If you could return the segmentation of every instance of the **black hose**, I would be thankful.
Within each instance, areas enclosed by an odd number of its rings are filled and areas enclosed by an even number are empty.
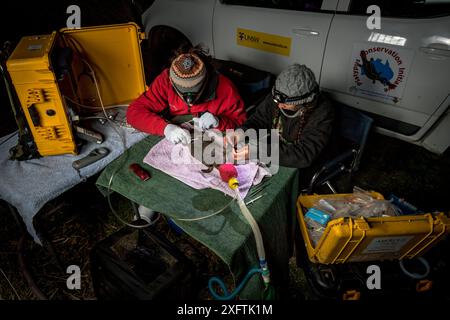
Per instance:
[[[26,236],[27,235],[23,234],[20,239],[18,243],[18,258],[19,266],[30,288],[35,296],[40,300],[48,300],[48,299],[44,293],[40,290],[27,267],[24,255],[24,245],[26,241]]]
[[[24,251],[27,236],[23,225],[20,220],[14,207],[8,204],[9,209],[21,231],[21,236],[18,242],[17,250],[18,256],[18,261],[19,267],[27,282],[34,295],[40,300],[49,300],[46,296],[39,288],[33,278],[27,266]]]

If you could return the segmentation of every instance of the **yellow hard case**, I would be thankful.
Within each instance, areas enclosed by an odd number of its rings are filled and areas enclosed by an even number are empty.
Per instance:
[[[304,218],[305,212],[321,199],[334,199],[348,196],[351,194],[337,194],[333,195],[300,195],[297,202],[298,221],[309,258],[313,263],[330,264],[338,264],[351,262],[374,261],[404,259],[409,259],[420,256],[447,235],[450,230],[450,218],[443,213],[374,218],[339,218],[330,221],[315,248],[311,242]],[[384,199],[380,193],[372,192],[373,198]]]
[[[35,142],[41,156],[68,154],[77,154],[77,148],[69,113],[67,98],[74,100],[80,104],[96,107],[101,106],[93,78],[84,60],[93,68],[97,79],[102,100],[105,106],[128,104],[145,91],[145,80],[140,45],[140,41],[144,39],[144,35],[136,24],[132,23],[76,29],[63,29],[50,35],[32,36],[23,37],[7,61],[7,69],[10,75]],[[74,56],[71,67],[71,84],[56,80],[53,57],[54,49],[67,46],[72,49]]]

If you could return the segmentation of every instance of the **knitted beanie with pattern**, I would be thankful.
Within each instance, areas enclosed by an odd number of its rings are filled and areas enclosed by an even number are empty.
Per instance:
[[[191,92],[196,93],[200,90],[206,77],[206,69],[205,65],[198,55],[191,53],[182,54],[175,58],[171,65],[169,73],[173,85],[182,93]]]

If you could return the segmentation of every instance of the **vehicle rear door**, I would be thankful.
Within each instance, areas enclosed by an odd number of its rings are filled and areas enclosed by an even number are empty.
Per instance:
[[[405,140],[415,141],[421,138],[450,105],[450,0],[403,0],[395,1],[373,0],[339,0],[338,10],[333,20],[326,47],[321,83],[322,89],[329,91],[335,100],[371,113],[375,117],[377,126],[382,127],[381,131]],[[370,5],[378,5],[381,11],[381,29],[370,30],[366,24],[369,14],[365,13]]]

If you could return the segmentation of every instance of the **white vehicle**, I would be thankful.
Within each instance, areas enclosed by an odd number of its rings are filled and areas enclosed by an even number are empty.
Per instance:
[[[293,63],[306,64],[314,71],[322,90],[327,92],[335,101],[367,112],[374,118],[379,132],[422,146],[438,154],[443,153],[450,145],[450,0],[411,0],[393,1],[371,0],[157,0],[143,13],[143,21],[147,34],[155,25],[168,25],[182,32],[194,43],[204,43],[215,58],[234,61],[277,74],[284,68]],[[376,26],[376,16],[366,9],[373,4],[378,6],[381,14],[380,29],[368,29]]]

